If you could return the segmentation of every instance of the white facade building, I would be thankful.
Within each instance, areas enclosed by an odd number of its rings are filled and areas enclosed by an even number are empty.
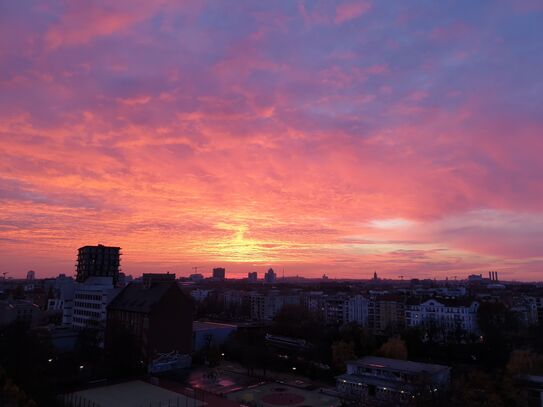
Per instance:
[[[104,329],[106,320],[106,308],[109,303],[115,296],[119,290],[114,288],[112,277],[90,277],[83,283],[78,284],[74,293],[73,307],[72,326],[77,329],[90,328],[95,328]]]
[[[348,299],[346,318],[346,323],[353,322],[358,324],[362,326],[368,326],[368,306],[369,300],[361,295],[355,295]]]
[[[452,299],[437,299],[433,298],[419,303],[406,304],[405,315],[406,327],[413,327],[422,326],[428,328],[432,326],[447,334],[460,330],[472,334],[478,334],[477,314],[479,303],[476,301]]]
[[[212,290],[199,289],[195,289],[190,292],[191,297],[197,302],[201,302],[205,300],[208,296],[209,294]]]
[[[250,297],[251,319],[261,321],[272,320],[285,305],[300,305],[300,296],[293,294],[283,294],[277,291],[271,291],[267,293],[261,293],[253,292]]]

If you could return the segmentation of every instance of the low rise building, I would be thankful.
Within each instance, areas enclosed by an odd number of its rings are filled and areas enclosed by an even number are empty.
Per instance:
[[[6,300],[0,301],[0,326],[5,326],[14,323],[19,323],[28,327],[36,326],[39,322],[42,316],[42,312],[39,307],[30,300],[18,299],[10,299]]]
[[[357,401],[370,405],[379,405],[384,403],[413,404],[425,400],[437,400],[449,386],[451,368],[447,366],[406,361],[372,356],[368,356],[356,361],[348,362],[346,373],[337,377],[336,388],[338,392],[343,398]]]

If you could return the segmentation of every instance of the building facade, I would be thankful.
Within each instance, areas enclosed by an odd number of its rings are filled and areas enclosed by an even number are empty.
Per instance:
[[[464,332],[474,335],[478,334],[477,314],[479,302],[468,299],[432,298],[424,301],[416,300],[409,301],[406,306],[405,315],[406,326],[411,327],[421,327],[430,330],[435,329],[437,333],[447,335]]]
[[[225,278],[225,268],[220,267],[218,268],[213,268],[212,273],[212,275],[213,279],[218,280],[224,280]]]
[[[300,296],[296,294],[286,294],[273,290],[266,293],[261,293],[253,292],[250,296],[250,311],[251,319],[257,321],[271,321],[283,307],[287,305],[301,305]]]
[[[191,353],[193,337],[192,329],[193,319],[193,300],[180,289],[176,283],[159,283],[148,286],[142,284],[132,283],[125,287],[107,307],[106,350],[111,353],[126,345],[119,338],[129,336],[134,346],[134,357],[141,357],[142,362],[148,366],[163,355],[173,353],[187,355]]]
[[[65,306],[65,315],[63,315],[63,321],[69,321],[69,315],[71,312],[71,323],[72,327],[79,330],[89,328],[104,331],[107,317],[107,306],[113,299],[119,290],[115,288],[111,277],[90,277],[83,283],[78,284],[74,290],[73,303],[71,310],[66,301]]]
[[[421,401],[437,401],[449,385],[451,368],[447,366],[399,360],[372,356],[368,356],[356,361],[348,362],[346,373],[336,378],[336,390],[345,399],[354,400],[367,405],[377,405],[415,404]]]
[[[389,295],[378,295],[370,298],[367,303],[368,311],[368,327],[375,333],[380,334],[389,331],[395,332],[405,328],[405,303],[403,298],[399,296]]]
[[[114,285],[118,281],[120,269],[120,247],[109,247],[101,245],[96,246],[85,246],[78,249],[77,263],[76,268],[76,280],[79,282],[83,282],[90,277],[112,277]]]
[[[272,284],[276,282],[277,278],[276,274],[272,268],[270,268],[265,274],[264,279],[265,283]]]

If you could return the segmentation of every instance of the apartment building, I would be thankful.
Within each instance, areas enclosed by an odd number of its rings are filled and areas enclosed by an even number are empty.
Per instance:
[[[432,298],[427,300],[415,299],[410,299],[406,305],[405,312],[405,321],[407,327],[415,327],[419,326],[427,329],[431,329],[435,328],[438,332],[446,335],[460,331],[472,334],[478,334],[477,313],[479,305],[478,302],[467,298],[463,299],[455,298]]]
[[[380,295],[372,296],[367,303],[368,311],[368,327],[373,331],[378,334],[384,333],[386,331],[395,331],[403,329],[405,326],[405,301],[402,296],[386,294],[382,294]]]
[[[83,283],[77,285],[74,291],[73,302],[70,307],[68,302],[65,303],[63,321],[70,323],[69,313],[71,316],[71,324],[73,328],[78,329],[91,328],[104,330],[107,317],[107,306],[119,291],[113,284],[113,278],[109,277],[90,277]]]
[[[250,296],[250,311],[251,319],[261,321],[272,320],[285,305],[301,305],[300,296],[297,294],[282,293],[276,290],[273,290],[266,293],[253,292]]]

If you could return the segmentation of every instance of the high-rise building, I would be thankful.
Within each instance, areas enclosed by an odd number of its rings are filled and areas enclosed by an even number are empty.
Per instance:
[[[249,272],[248,275],[248,282],[251,283],[256,283],[258,280],[258,276],[257,272]]]
[[[224,280],[225,278],[225,268],[213,268],[213,278],[217,280]]]
[[[35,278],[35,271],[31,270],[27,272],[27,276],[26,279],[29,280],[34,280]]]
[[[264,279],[266,283],[275,283],[276,281],[276,274],[272,268],[270,268],[266,273]]]
[[[116,284],[119,278],[120,264],[120,247],[109,247],[101,245],[96,246],[85,246],[78,249],[77,265],[76,272],[76,280],[79,282],[83,282],[90,277],[109,277],[113,278],[113,283]]]

